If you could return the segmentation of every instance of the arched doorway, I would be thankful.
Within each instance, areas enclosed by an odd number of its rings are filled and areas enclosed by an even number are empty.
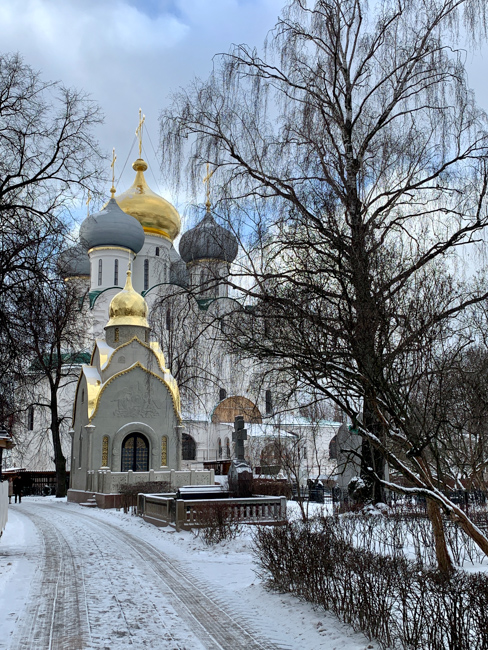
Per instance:
[[[122,444],[122,456],[121,471],[125,472],[130,470],[134,471],[143,472],[149,470],[149,444],[147,439],[142,433],[130,433],[124,440]]]
[[[194,439],[187,433],[182,433],[182,460],[196,460],[196,444]]]

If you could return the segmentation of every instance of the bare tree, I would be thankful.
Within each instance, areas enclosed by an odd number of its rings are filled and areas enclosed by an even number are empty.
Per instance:
[[[85,330],[79,307],[79,288],[75,282],[52,279],[29,283],[16,306],[15,320],[11,324],[13,337],[18,341],[19,349],[17,382],[18,408],[26,413],[30,407],[47,414],[46,427],[50,434],[53,450],[56,475],[56,497],[66,496],[66,460],[63,449],[62,436],[67,433],[67,425],[71,418],[71,404],[62,404],[63,392],[69,384],[77,381],[81,363],[88,362],[83,350]],[[41,445],[43,432],[39,430],[38,434]]]
[[[487,224],[487,121],[468,87],[461,49],[456,48],[456,25],[465,17],[467,26],[487,24],[484,4],[459,0],[385,0],[368,6],[364,0],[316,0],[310,8],[301,0],[291,1],[268,40],[264,56],[242,44],[219,58],[209,79],[175,95],[173,105],[161,116],[165,163],[173,163],[176,181],[185,160],[192,181],[205,161],[219,168],[220,213],[240,235],[243,253],[234,280],[236,287],[244,285],[237,275],[247,275],[244,294],[255,306],[246,328],[244,318],[235,318],[234,341],[243,351],[275,364],[293,380],[321,392],[352,418],[363,438],[362,471],[374,501],[383,499],[383,488],[402,489],[384,478],[384,460],[411,483],[413,492],[426,496],[435,534],[439,566],[447,572],[453,567],[447,551],[440,512],[441,506],[488,554],[488,540],[441,491],[436,466],[430,462],[429,446],[436,433],[424,428],[413,396],[447,348],[464,347],[461,317],[466,308],[487,299],[486,286],[456,274],[463,246],[476,247]]]
[[[68,88],[57,82],[43,81],[40,74],[24,63],[19,55],[3,54],[0,58],[0,324],[8,329],[11,295],[19,296],[27,279],[42,276],[46,265],[52,254],[52,240],[65,232],[70,221],[69,214],[79,193],[89,188],[95,191],[100,181],[101,156],[92,130],[102,119],[98,106],[85,93]]]

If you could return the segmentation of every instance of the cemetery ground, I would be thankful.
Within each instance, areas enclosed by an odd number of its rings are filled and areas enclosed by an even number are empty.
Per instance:
[[[238,649],[362,650],[379,647],[331,615],[291,595],[268,591],[256,573],[251,527],[244,527],[236,539],[209,547],[189,531],[177,532],[171,528],[157,528],[137,517],[111,510],[90,510],[49,497],[27,497],[19,504],[9,505],[9,520],[0,544],[0,649],[51,649],[106,648],[112,650],[129,647],[137,648],[198,650],[202,648],[231,650]]]

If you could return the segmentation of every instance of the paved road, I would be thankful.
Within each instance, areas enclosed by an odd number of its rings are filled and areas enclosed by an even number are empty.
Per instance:
[[[240,617],[206,593],[203,586],[181,570],[177,563],[148,543],[116,526],[69,507],[64,510],[55,505],[35,503],[23,504],[16,511],[28,517],[35,525],[42,541],[42,549],[36,579],[33,583],[26,610],[20,615],[15,636],[10,648],[14,650],[72,650],[92,648],[106,648],[112,650],[129,647],[138,648],[196,650],[204,649],[215,650],[277,650],[278,646],[238,622]]]

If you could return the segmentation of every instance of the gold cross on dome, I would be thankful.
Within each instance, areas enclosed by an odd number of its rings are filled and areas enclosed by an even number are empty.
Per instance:
[[[112,186],[110,190],[113,199],[116,191],[114,183],[115,179],[115,164],[117,157],[115,153],[115,148],[113,148],[112,159],[111,167],[112,169]]]
[[[206,165],[206,169],[207,173],[205,177],[204,176],[203,181],[206,185],[206,210],[209,214],[211,205],[210,200],[210,180],[215,171],[215,170],[210,171],[210,165],[208,162]]]
[[[145,115],[142,114],[142,110],[140,107],[139,112],[139,123],[135,132],[135,135],[138,137],[139,141],[139,158],[141,158],[142,154],[142,141],[143,129],[143,125],[145,121]]]
[[[92,198],[90,190],[88,190],[88,194],[86,202],[87,210],[87,216],[89,216],[89,203],[91,202]]]

